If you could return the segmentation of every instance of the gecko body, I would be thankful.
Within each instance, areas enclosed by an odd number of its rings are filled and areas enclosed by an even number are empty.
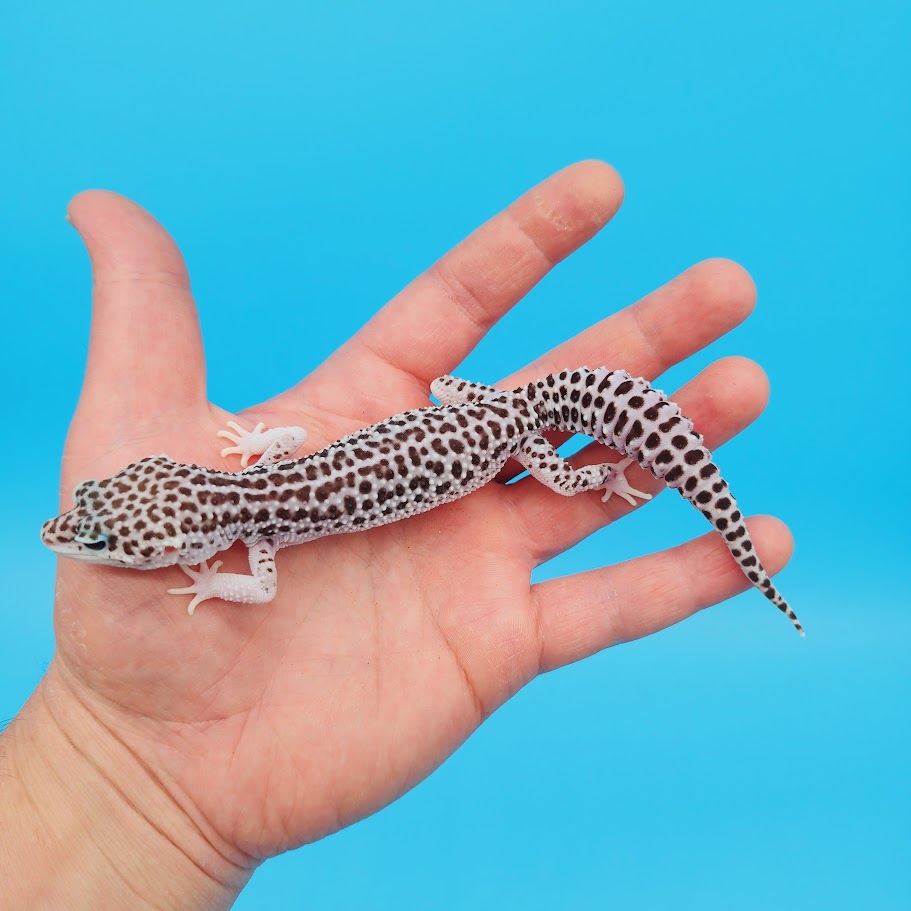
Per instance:
[[[75,507],[42,527],[42,541],[62,556],[144,570],[179,564],[191,578],[191,585],[171,592],[194,595],[188,610],[211,598],[248,603],[268,603],[276,592],[275,551],[328,535],[367,530],[424,512],[471,493],[492,480],[512,457],[536,479],[564,497],[593,489],[619,495],[631,503],[650,496],[629,486],[623,472],[634,461],[688,499],[712,523],[747,578],[803,632],[799,622],[760,563],[738,506],[693,424],[664,394],[622,370],[580,368],[553,374],[508,392],[446,375],[430,386],[442,405],[407,411],[350,435],[311,455],[290,459],[306,436],[301,428],[256,429],[221,433],[237,444],[224,452],[261,455],[259,462],[236,473],[177,463],[163,455],[141,459],[107,480],[82,482],[74,493]],[[585,434],[624,455],[623,461],[574,468],[556,453],[543,434],[551,430]],[[209,566],[208,560],[239,540],[248,546],[251,575],[218,572],[220,560]]]

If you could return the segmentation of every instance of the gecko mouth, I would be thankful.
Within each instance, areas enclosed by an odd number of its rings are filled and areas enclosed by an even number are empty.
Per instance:
[[[67,542],[46,540],[42,534],[43,542],[50,550],[59,555],[84,562],[128,567],[133,565],[132,561],[118,556],[113,556],[109,553],[102,554],[74,541]]]
[[[77,508],[59,517],[46,521],[42,527],[40,536],[43,544],[56,554],[84,562],[101,563],[110,565],[131,566],[133,562],[118,554],[114,556],[105,545],[99,548],[95,542],[81,542],[74,539],[74,534],[84,513]]]

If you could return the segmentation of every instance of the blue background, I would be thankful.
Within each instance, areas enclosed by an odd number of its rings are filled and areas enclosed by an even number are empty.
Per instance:
[[[911,906],[911,815],[909,727],[908,494],[909,182],[909,8],[907,2],[594,2],[427,3],[39,2],[3,5],[0,21],[0,135],[5,458],[2,545],[7,556],[0,658],[0,717],[13,716],[50,661],[53,558],[39,547],[37,528],[54,511],[59,461],[86,354],[90,277],[84,250],[62,216],[71,195],[94,185],[121,191],[145,205],[171,230],[188,258],[207,344],[212,398],[227,408],[240,408],[291,384],[333,350],[391,295],[483,220],[551,172],[582,157],[601,157],[618,167],[628,190],[622,213],[599,237],[555,271],[495,329],[462,371],[492,381],[707,256],[730,256],[749,268],[759,287],[759,307],[746,324],[660,381],[672,389],[715,357],[736,352],[759,360],[771,376],[773,396],[765,416],[724,449],[720,460],[746,508],[781,515],[796,533],[797,554],[779,581],[809,631],[803,642],[752,592],[668,631],[538,679],[502,709],[432,777],[388,809],[340,834],[264,864],[236,908],[490,908],[611,907],[635,909],[905,909]],[[673,497],[660,501],[546,566],[542,578],[626,558],[705,532],[700,517]],[[550,309],[558,308],[564,326],[555,337]]]

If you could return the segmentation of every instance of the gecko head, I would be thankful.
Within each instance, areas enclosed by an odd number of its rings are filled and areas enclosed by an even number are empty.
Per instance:
[[[44,523],[41,532],[41,541],[58,555],[89,562],[144,569],[152,569],[174,564],[190,543],[190,536],[181,531],[181,514],[168,497],[169,491],[184,483],[190,470],[162,455],[139,460],[109,479],[85,481],[78,485],[73,496],[76,507]]]

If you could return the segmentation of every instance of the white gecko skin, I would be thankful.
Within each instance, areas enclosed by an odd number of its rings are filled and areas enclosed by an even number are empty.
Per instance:
[[[370,529],[421,513],[466,495],[492,480],[510,458],[515,458],[536,479],[563,496],[601,489],[605,501],[614,493],[631,503],[651,496],[629,487],[623,470],[634,461],[673,488],[700,510],[717,530],[744,574],[803,633],[802,627],[758,560],[741,512],[691,421],[660,391],[620,370],[579,368],[550,375],[509,392],[444,375],[430,386],[442,405],[407,411],[350,435],[313,454],[289,460],[307,436],[301,427],[246,431],[233,421],[220,435],[235,443],[221,454],[240,454],[244,469],[238,474],[176,463],[164,455],[142,459],[107,480],[82,482],[74,493],[75,508],[43,524],[41,540],[59,555],[108,565],[150,570],[179,563],[192,584],[169,592],[193,595],[188,611],[213,598],[246,603],[266,603],[274,598],[277,582],[274,554],[278,549],[325,536]],[[583,433],[621,453],[623,461],[574,468],[555,452],[542,434],[549,430]],[[217,572],[222,561],[207,561],[239,540],[248,546],[251,575]],[[262,456],[257,464],[245,467],[254,454]]]

